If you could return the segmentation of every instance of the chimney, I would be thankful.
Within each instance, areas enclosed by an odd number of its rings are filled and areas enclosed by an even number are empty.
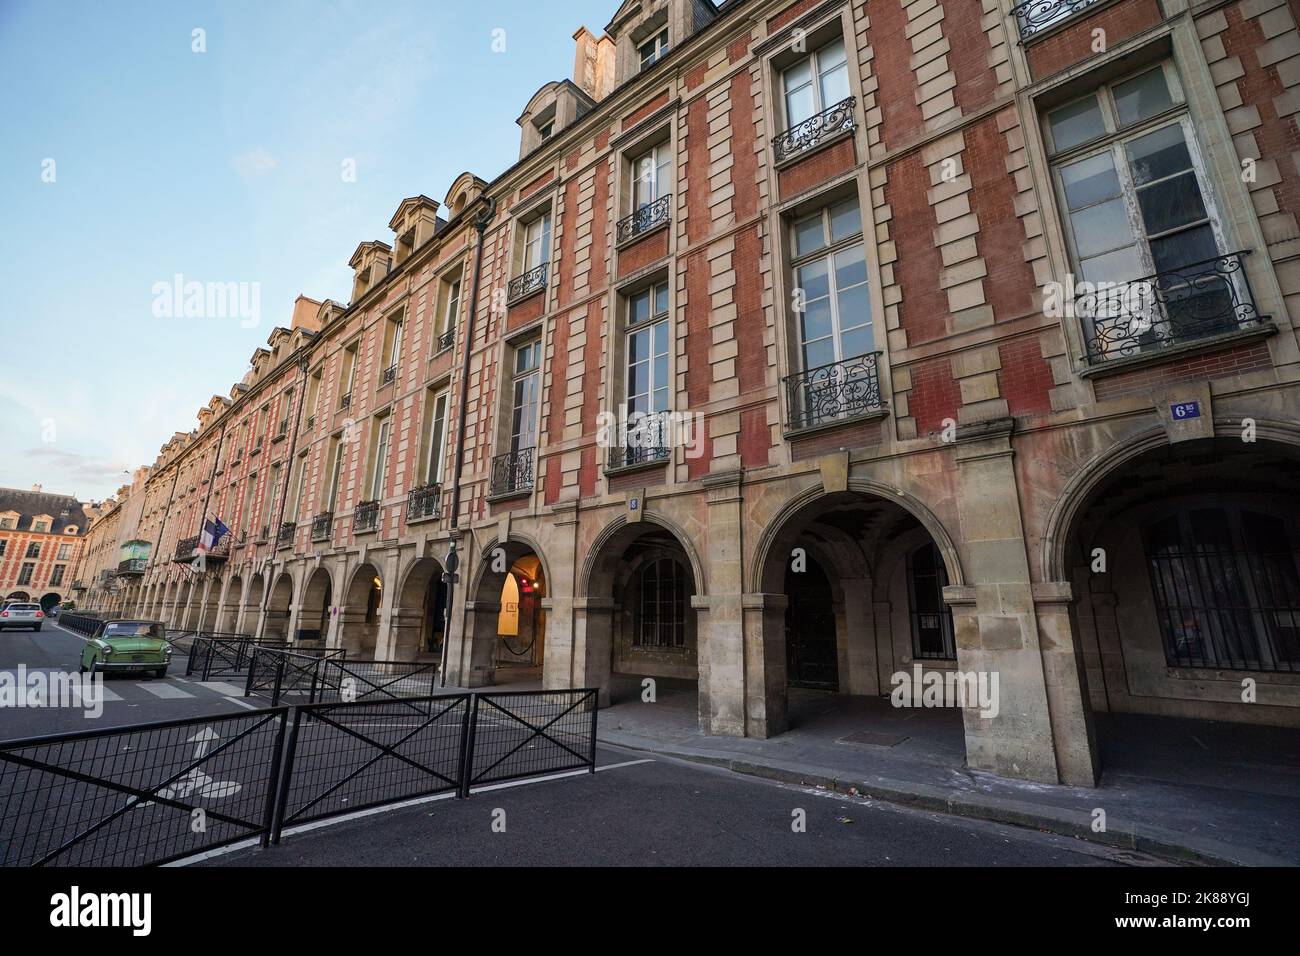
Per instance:
[[[32,493],[41,493],[43,489],[41,483],[37,483],[32,485],[31,490]]]
[[[613,89],[615,78],[615,42],[605,33],[598,38],[583,25],[574,34],[575,46],[574,83],[598,103]]]

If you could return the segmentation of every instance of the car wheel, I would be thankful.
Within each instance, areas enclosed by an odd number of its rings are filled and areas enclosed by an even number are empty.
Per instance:
[[[35,632],[40,632],[42,629],[42,625],[39,624],[34,627]]]
[[[157,679],[165,679],[167,672],[167,668],[163,667],[156,670],[152,672],[153,676]]]

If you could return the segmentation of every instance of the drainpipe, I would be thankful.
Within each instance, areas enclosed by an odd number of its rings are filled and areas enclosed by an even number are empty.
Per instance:
[[[463,471],[471,350],[475,332],[475,323],[480,284],[485,231],[495,213],[496,201],[492,196],[484,196],[484,207],[479,211],[474,223],[477,234],[475,258],[461,368],[460,394],[457,421],[455,462],[452,475],[450,529],[453,533],[451,549],[454,555],[456,533],[459,523],[460,488]],[[444,638],[439,675],[440,686],[446,687],[447,660],[449,653],[456,573],[454,567],[449,567],[447,573],[447,593],[444,611]],[[458,560],[453,560],[450,564],[458,564]]]
[[[305,406],[306,389],[309,366],[309,360],[304,356],[299,359],[299,368],[302,376],[298,396],[298,409],[295,415],[286,460],[288,467],[281,493],[278,514],[279,519],[275,525],[275,536],[271,554],[273,565],[279,545],[280,528],[283,524],[284,513],[290,483],[293,476],[293,468],[302,410]],[[288,632],[288,624],[293,615],[292,605],[285,623],[287,641],[291,638]]]

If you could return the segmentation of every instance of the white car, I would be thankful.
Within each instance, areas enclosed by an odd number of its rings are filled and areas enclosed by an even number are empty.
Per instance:
[[[39,603],[20,603],[16,602],[8,605],[0,612],[0,630],[17,627],[29,627],[35,630],[40,631],[46,615]]]

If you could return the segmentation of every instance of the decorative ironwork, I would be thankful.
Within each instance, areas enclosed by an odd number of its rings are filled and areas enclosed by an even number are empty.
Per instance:
[[[788,406],[788,425],[792,431],[883,410],[878,372],[879,351],[800,372],[785,378]]]
[[[260,529],[257,541],[265,541],[269,539],[270,533],[270,524],[263,524]]]
[[[621,243],[669,222],[671,218],[671,192],[643,206],[617,223],[616,230],[616,241]]]
[[[453,347],[455,340],[455,330],[451,329],[437,337],[437,351],[444,351]]]
[[[1247,252],[1235,252],[1121,284],[1100,284],[1075,298],[1075,312],[1084,322],[1085,342],[1090,363],[1096,364],[1128,356],[1153,352],[1253,326],[1265,318],[1259,315],[1242,262]]]
[[[131,558],[120,562],[117,569],[117,574],[122,575],[139,575],[144,573],[148,564],[148,558]]]
[[[855,129],[854,111],[856,100],[852,95],[774,137],[773,142],[775,161],[779,163],[817,146],[824,140],[839,133]]]
[[[264,435],[258,435],[255,439],[254,448],[254,452],[260,451],[264,445],[265,437]]]
[[[439,518],[441,514],[441,489],[439,484],[430,484],[412,489],[408,494],[407,517],[408,523],[420,520]]]
[[[225,535],[212,547],[206,550],[199,548],[200,537],[196,536],[184,539],[178,542],[173,562],[180,563],[190,563],[202,553],[207,561],[224,561],[228,558],[231,544],[231,535]]]
[[[313,429],[315,425],[316,421],[316,417],[314,414],[308,416],[306,423],[306,427],[309,431]]]
[[[1011,11],[1017,20],[1020,37],[1023,42],[1034,34],[1069,18],[1079,11],[1093,4],[1099,0],[1030,0],[1015,7]]]
[[[351,406],[352,393],[349,391],[341,396],[339,407],[341,409],[347,409]]]
[[[286,521],[281,524],[277,534],[277,547],[283,547],[293,543],[296,527],[296,522]]]
[[[397,366],[395,363],[382,371],[381,376],[381,385],[386,385],[391,383],[395,380],[397,373]]]
[[[286,417],[280,420],[277,433],[277,437],[282,437],[287,436],[289,425],[289,418]]]
[[[353,532],[373,531],[378,527],[380,505],[377,500],[359,502],[354,511],[353,522]]]
[[[329,539],[331,535],[333,516],[332,512],[325,512],[316,515],[312,520],[311,533],[311,541],[317,542]]]
[[[505,494],[532,489],[534,482],[534,447],[529,447],[494,457],[492,461],[490,492],[495,495]]]
[[[623,440],[609,449],[608,468],[614,469],[669,460],[671,453],[668,440],[668,415],[662,414],[642,418],[629,426]]]
[[[514,301],[545,288],[547,284],[548,264],[544,263],[513,279],[508,283],[507,301]]]

